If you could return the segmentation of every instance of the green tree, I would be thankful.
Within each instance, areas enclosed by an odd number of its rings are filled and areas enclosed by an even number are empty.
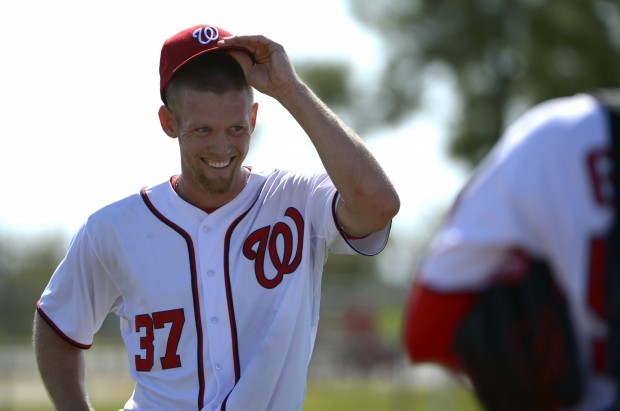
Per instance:
[[[52,233],[41,233],[33,237],[22,234],[12,234],[5,232],[0,235],[0,312],[5,313],[0,318],[0,342],[28,341],[31,337],[32,323],[37,301],[64,253],[67,242],[60,234]]]
[[[349,106],[352,102],[352,92],[349,85],[350,69],[344,62],[333,61],[327,62],[305,61],[296,63],[298,74],[314,91],[320,98],[334,110],[338,111]]]
[[[549,98],[620,85],[620,3],[610,0],[469,0],[447,1],[397,0],[349,0],[354,14],[368,30],[375,30],[382,40],[387,58],[380,91],[374,100],[382,102],[373,106],[379,123],[395,122],[414,112],[429,73],[440,67],[446,68],[454,85],[460,109],[451,128],[450,154],[471,166],[475,165],[487,152],[500,135],[504,127],[528,106]]]

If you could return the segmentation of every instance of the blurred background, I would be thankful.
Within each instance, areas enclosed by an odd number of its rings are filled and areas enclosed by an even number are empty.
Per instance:
[[[479,410],[465,384],[438,368],[407,363],[400,344],[400,322],[404,302],[426,244],[464,182],[507,125],[531,105],[544,99],[620,85],[620,6],[616,0],[470,0],[448,1],[400,0],[312,0],[145,1],[11,0],[0,3],[0,180],[0,410],[52,410],[36,372],[31,343],[31,325],[36,302],[75,231],[90,213],[106,204],[136,192],[141,186],[160,182],[179,171],[177,145],[160,130],[156,114],[159,106],[158,63],[162,40],[187,27],[201,23],[216,24],[236,34],[263,34],[284,45],[299,73],[324,101],[360,134],[379,159],[401,195],[402,210],[394,220],[391,238],[386,250],[376,258],[331,256],[325,268],[320,329],[311,365],[306,410]],[[312,147],[286,112],[270,98],[259,94],[259,120],[247,164],[259,169],[292,168],[311,170],[322,167]],[[118,410],[132,391],[116,318],[108,318],[87,356],[89,390],[97,410]]]

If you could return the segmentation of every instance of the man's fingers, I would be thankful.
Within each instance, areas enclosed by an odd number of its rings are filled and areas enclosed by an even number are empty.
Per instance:
[[[253,56],[249,52],[236,49],[232,49],[226,52],[235,59],[240,65],[246,75],[251,69],[255,63]]]
[[[261,35],[249,35],[245,36],[236,36],[226,37],[219,40],[218,45],[221,47],[240,47],[247,48],[250,52],[254,53],[257,48],[273,43],[272,41]]]
[[[273,54],[285,53],[283,47],[262,35],[252,35],[250,36],[235,36],[223,38],[218,42],[218,46],[222,48],[236,48],[246,50],[252,57],[255,63],[269,60]]]

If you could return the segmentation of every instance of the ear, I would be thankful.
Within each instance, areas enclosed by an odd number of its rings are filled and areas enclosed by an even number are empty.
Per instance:
[[[251,117],[250,122],[251,120],[251,127],[252,131],[254,131],[256,123],[258,108],[259,107],[258,103],[255,102],[252,107]]]
[[[178,138],[177,133],[175,120],[172,111],[166,106],[162,105],[159,110],[158,114],[161,126],[163,130],[169,137],[174,138]]]

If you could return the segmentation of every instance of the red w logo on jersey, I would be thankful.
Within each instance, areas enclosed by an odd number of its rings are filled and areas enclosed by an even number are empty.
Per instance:
[[[285,216],[291,218],[295,225],[297,232],[297,245],[294,258],[293,255],[294,244],[293,233],[289,225],[283,222],[276,223],[273,227],[269,226],[263,227],[250,234],[244,243],[243,248],[243,255],[250,260],[254,260],[255,274],[258,282],[264,287],[270,289],[275,287],[280,284],[283,279],[284,274],[289,274],[295,271],[300,265],[303,247],[304,229],[304,223],[303,218],[299,211],[293,207],[289,207],[285,212]],[[276,271],[275,275],[268,278],[265,273],[265,257],[268,250],[271,262]],[[281,237],[283,245],[281,257],[278,248],[278,238]],[[256,251],[253,249],[257,244]]]

